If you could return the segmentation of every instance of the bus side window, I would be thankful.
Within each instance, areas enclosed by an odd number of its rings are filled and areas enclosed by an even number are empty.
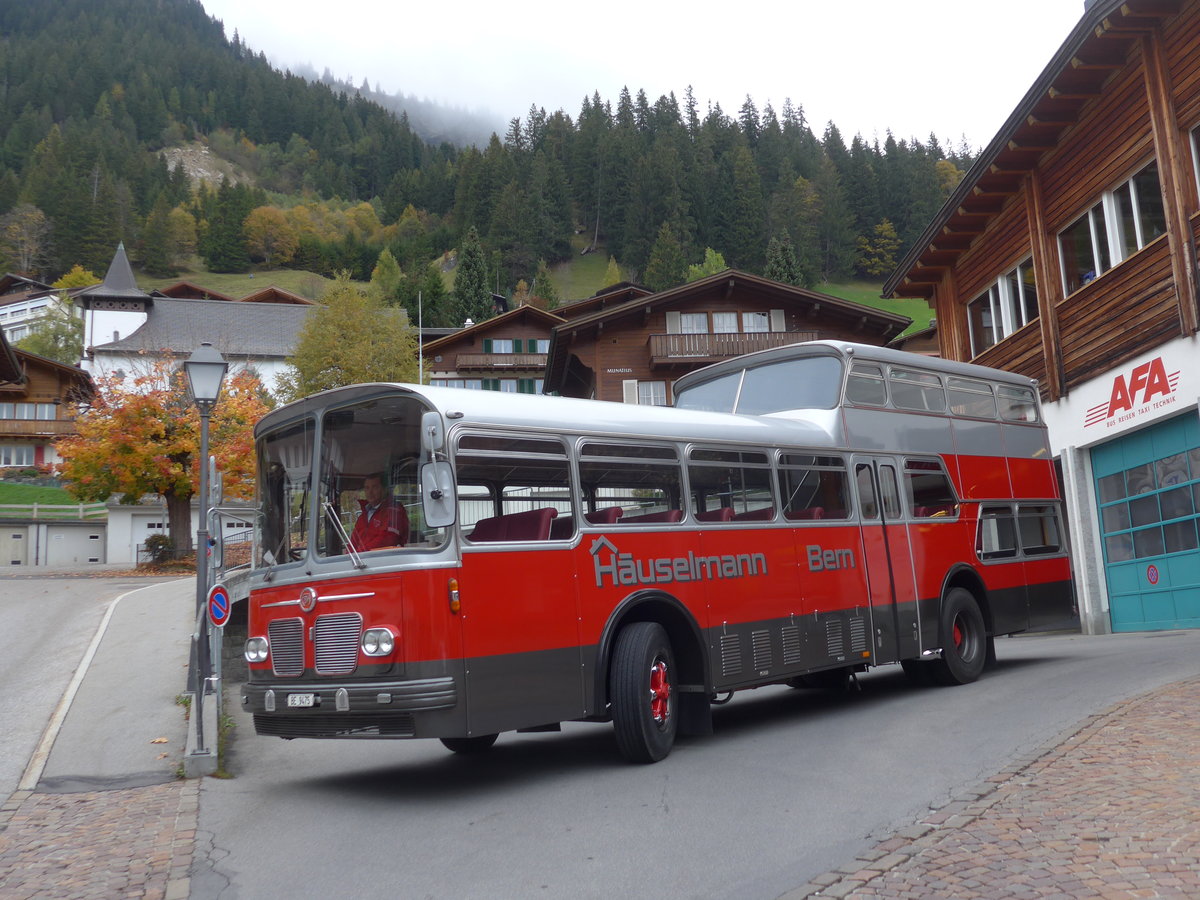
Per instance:
[[[1057,553],[1061,550],[1060,532],[1056,508],[1048,505],[1031,506],[1021,505],[1018,508],[1018,525],[1021,548],[1024,555],[1043,555]]]
[[[976,546],[980,560],[1006,559],[1015,557],[1017,553],[1017,542],[1015,522],[1012,511],[1008,506],[981,507]]]
[[[886,406],[887,394],[882,369],[878,364],[854,363],[847,379],[846,398],[849,402],[860,405],[877,406]]]
[[[712,522],[725,522],[748,518],[768,521],[774,517],[774,501],[768,457],[764,452],[693,448],[688,472],[692,501],[692,515],[697,521]]]
[[[996,402],[990,383],[950,375],[947,379],[947,390],[950,408],[955,415],[978,418],[994,419],[998,416]]]
[[[907,496],[915,518],[950,518],[958,515],[958,502],[951,483],[940,463],[932,460],[922,460],[906,459],[904,475]]]
[[[550,532],[555,518],[574,516],[566,448],[560,441],[503,435],[466,434],[460,437],[456,453],[460,526],[467,541],[478,543],[543,541],[561,536]]]
[[[595,443],[590,441],[580,447],[579,470],[584,492],[596,508],[619,509],[619,513],[609,515],[613,527],[679,523],[683,518],[681,470],[674,446]]]
[[[792,521],[823,519],[847,519],[849,512],[846,465],[840,458],[797,454],[783,454],[780,461],[780,477],[783,500],[782,506],[785,519]]]
[[[871,466],[866,464],[857,465],[855,474],[860,513],[864,520],[875,520],[879,518],[879,509]]]
[[[889,371],[889,385],[893,403],[897,408],[920,411],[941,412],[946,411],[946,400],[940,377],[935,374],[892,367]]]
[[[1037,401],[1033,391],[1029,389],[1004,385],[998,385],[997,392],[999,401],[1001,418],[1007,421],[1030,423],[1035,423],[1039,421]]]

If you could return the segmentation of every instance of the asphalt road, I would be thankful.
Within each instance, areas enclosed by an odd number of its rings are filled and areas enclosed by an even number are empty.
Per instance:
[[[92,639],[109,603],[119,595],[149,583],[143,578],[50,577],[7,574],[0,578],[0,773],[0,798],[7,797],[16,787],[45,728]]]
[[[1051,634],[998,641],[999,667],[971,686],[911,688],[896,666],[863,677],[861,692],[839,696],[774,687],[741,694],[715,712],[716,735],[682,740],[666,760],[647,767],[622,762],[608,725],[566,725],[562,734],[504,735],[486,757],[455,757],[435,742],[283,741],[254,735],[251,722],[239,711],[229,764],[235,778],[204,781],[191,900],[248,900],[259,897],[546,898],[773,898],[844,862],[969,786],[1033,751],[1084,718],[1123,699],[1200,672],[1200,631],[1090,637]]]

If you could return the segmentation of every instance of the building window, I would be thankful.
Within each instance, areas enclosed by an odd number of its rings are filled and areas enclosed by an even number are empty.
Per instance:
[[[1072,293],[1165,233],[1165,218],[1156,163],[1152,161],[1128,180],[1112,191],[1106,193],[1086,212],[1060,233],[1059,240],[1065,293]]]
[[[663,381],[638,381],[634,379],[627,379],[622,382],[623,390],[623,402],[630,404],[667,406],[667,383]]]
[[[34,466],[34,448],[29,445],[0,445],[0,467],[22,466],[29,467]]]
[[[706,313],[680,313],[680,325],[681,333],[686,334],[708,334],[708,318]]]
[[[514,353],[514,341],[511,339],[489,339],[484,341],[484,352],[498,354],[510,354]]]
[[[533,340],[530,341],[532,351],[541,354],[547,354],[549,350],[550,340],[548,339],[539,339],[535,341]]]
[[[976,356],[1038,317],[1037,290],[1031,260],[1027,259],[1003,275],[982,294],[968,304],[968,322],[972,347],[972,355]]]
[[[738,333],[738,318],[736,312],[713,312],[712,316],[713,334],[733,333]]]
[[[764,333],[770,331],[770,320],[768,312],[742,312],[742,329],[744,333]]]

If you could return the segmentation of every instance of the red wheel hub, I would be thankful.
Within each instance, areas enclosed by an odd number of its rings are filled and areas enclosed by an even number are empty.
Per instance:
[[[953,628],[953,640],[955,647],[961,649],[964,642],[964,633],[958,618],[956,617]]]
[[[650,671],[649,689],[650,693],[650,708],[652,717],[657,724],[664,724],[670,715],[669,702],[671,691],[668,669],[664,660],[655,660]]]

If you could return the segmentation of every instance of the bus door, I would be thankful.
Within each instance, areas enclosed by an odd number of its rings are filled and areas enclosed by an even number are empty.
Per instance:
[[[876,664],[913,657],[919,653],[917,608],[908,530],[904,523],[898,476],[898,461],[890,457],[871,457],[855,456],[853,462],[862,533],[863,556],[872,611]]]

